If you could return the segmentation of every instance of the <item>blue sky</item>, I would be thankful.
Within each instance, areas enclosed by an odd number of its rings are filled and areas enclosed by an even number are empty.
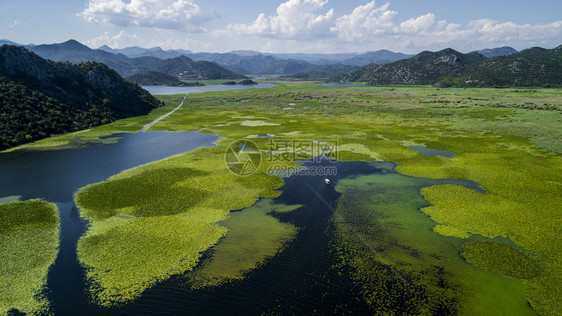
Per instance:
[[[477,0],[467,1],[451,0],[447,1],[427,0],[422,1],[316,0],[257,1],[243,0],[59,0],[42,1],[32,0],[1,0],[0,5],[0,38],[22,43],[47,43],[62,42],[72,38],[80,41],[91,47],[98,47],[104,44],[120,48],[130,46],[180,48],[196,51],[209,51],[222,52],[241,49],[249,49],[267,52],[301,52],[316,53],[361,52],[382,49],[414,53],[424,50],[437,50],[449,47],[465,52],[477,49],[507,45],[520,49],[535,46],[550,48],[562,45],[562,1]]]

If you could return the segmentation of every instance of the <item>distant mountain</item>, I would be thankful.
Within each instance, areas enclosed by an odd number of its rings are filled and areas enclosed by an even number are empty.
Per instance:
[[[1,39],[0,42],[0,46],[5,45],[11,45],[20,46],[19,44],[12,41]]]
[[[547,49],[536,47],[526,49],[518,53],[492,58],[479,65],[465,77],[478,85],[508,87],[509,86],[523,86],[562,87],[562,45],[552,49]]]
[[[260,54],[248,56],[241,56],[230,53],[199,53],[187,55],[195,61],[209,61],[214,62],[235,72],[247,74],[293,74],[315,66],[307,62],[300,60],[284,60],[268,55]]]
[[[476,63],[482,62],[487,59],[478,53],[463,54],[452,49],[445,49],[438,52],[433,52],[425,51],[409,59],[403,60],[388,64],[382,65],[371,64],[343,76],[345,81],[354,81],[369,82],[376,85],[385,84],[432,84],[447,76],[460,76],[470,66]]]
[[[372,63],[383,64],[392,62],[403,59],[409,58],[413,56],[384,50],[361,54],[353,53],[331,54],[308,54],[300,53],[286,54],[264,53],[248,50],[239,50],[226,53],[193,53],[185,50],[165,51],[158,47],[147,49],[137,47],[133,47],[122,49],[112,49],[106,46],[99,47],[99,49],[116,54],[123,54],[130,58],[143,57],[154,57],[162,59],[166,59],[178,57],[182,55],[188,57],[194,61],[207,61],[214,62],[237,73],[248,74],[279,74],[288,75],[311,70],[317,65],[326,65],[345,64],[355,66],[363,66]],[[304,66],[306,68],[296,69],[300,66]]]
[[[532,48],[508,55],[489,58],[475,52],[467,54],[463,54],[451,49],[447,49],[437,52],[423,52],[410,59],[400,61],[384,65],[371,64],[345,75],[335,76],[332,80],[341,81],[361,81],[368,82],[373,85],[402,84],[439,84],[445,86],[489,86],[494,87],[531,86],[558,87],[562,86],[562,45],[554,49]]]
[[[118,73],[103,64],[90,62],[77,65],[66,63],[59,63],[44,59],[23,47],[4,45],[0,48],[0,150],[60,133],[65,133],[111,122],[117,119],[146,114],[162,104],[140,87],[123,79]]]
[[[136,74],[126,78],[128,80],[134,83],[141,85],[153,85],[176,86],[184,86],[185,84],[176,77],[158,72],[153,71],[149,71],[149,72],[141,74]]]
[[[189,58],[182,55],[182,56],[161,61],[152,67],[154,70],[186,80],[196,80],[219,79],[246,79],[246,77],[224,68],[214,63],[206,61],[201,61],[195,62]]]
[[[379,64],[386,64],[413,57],[415,55],[408,55],[400,53],[396,53],[386,50],[381,50],[374,52],[370,52],[357,56],[343,60],[342,63],[344,64],[356,66],[362,66],[367,65],[372,63]]]
[[[242,57],[246,57],[258,55],[262,54],[261,52],[250,50],[234,50],[236,51],[231,51],[227,53],[237,55]]]
[[[33,52],[46,59],[63,62],[70,62],[76,64],[90,61],[103,63],[116,71],[123,76],[128,76],[137,73],[141,73],[150,70],[150,66],[161,61],[160,59],[149,57],[144,57],[136,59],[131,59],[121,54],[117,55],[113,53],[100,50],[94,50],[74,40],[70,40],[63,43],[39,45],[28,48]]]
[[[245,77],[224,68],[218,65],[206,62],[196,62],[182,55],[169,59],[165,60],[155,57],[146,56],[130,58],[121,53],[115,54],[111,48],[101,46],[106,50],[98,49],[94,50],[74,40],[70,40],[66,42],[58,44],[40,45],[29,48],[41,57],[55,61],[71,62],[76,64],[84,62],[91,61],[103,63],[116,71],[123,76],[127,77],[135,74],[144,73],[151,71],[156,71],[176,76],[182,75],[180,78],[187,79],[205,80],[220,79],[240,79]],[[147,50],[137,47],[123,49],[129,54],[141,52]],[[169,69],[170,65],[175,65],[179,68],[173,69]],[[155,52],[162,52],[160,48],[152,50]],[[179,60],[175,59],[183,58]]]
[[[343,60],[360,55],[356,53],[347,53],[325,54],[303,53],[262,53],[265,55],[274,57],[278,59],[293,60],[299,60],[308,62],[312,64],[322,65],[325,64],[334,64],[343,62]]]
[[[113,49],[106,45],[102,46],[97,49],[91,49],[74,40],[58,44],[41,45],[29,48],[42,57],[57,61],[68,61],[74,63],[89,61],[103,62],[124,76],[128,76],[149,71],[161,71],[152,67],[159,62],[154,59],[172,59],[182,56],[189,57],[193,62],[205,61],[215,63],[236,73],[261,75],[268,74],[290,75],[313,70],[316,65],[327,65],[344,64],[360,66],[375,62],[380,64],[394,61],[410,57],[409,55],[387,51],[382,51],[360,54],[264,54],[254,51],[235,51],[227,53],[196,53],[186,50],[164,50],[160,47],[148,48],[142,48],[137,46],[120,49]]]
[[[288,77],[298,79],[306,79],[323,80],[328,79],[337,74],[345,74],[355,70],[360,67],[341,64],[335,64],[333,65],[317,65],[311,68],[306,71],[297,73]]]
[[[488,49],[473,51],[480,54],[488,58],[503,56],[513,54],[519,52],[513,48],[508,46],[503,47]]]
[[[280,60],[269,67],[262,70],[261,74],[292,74],[307,70],[313,67],[313,65],[305,61],[295,60]]]
[[[137,46],[120,49],[113,49],[106,45],[101,46],[97,49],[116,54],[121,54],[126,56],[130,58],[145,57],[155,57],[161,59],[168,59],[178,57],[182,55],[186,56],[194,53],[187,50],[168,50],[166,51],[159,47],[147,48],[142,48]]]

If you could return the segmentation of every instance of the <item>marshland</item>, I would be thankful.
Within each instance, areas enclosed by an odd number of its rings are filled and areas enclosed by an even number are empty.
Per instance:
[[[562,268],[560,240],[562,193],[562,89],[522,89],[342,86],[324,87],[316,83],[275,82],[274,87],[189,94],[181,108],[143,133],[138,133],[145,125],[176,108],[186,94],[156,96],[166,104],[145,116],[123,119],[91,129],[47,138],[0,154],[0,174],[14,183],[1,185],[0,236],[2,240],[0,314],[15,309],[32,315],[65,308],[90,313],[120,313],[140,310],[257,313],[355,313],[472,314],[556,314],[561,308]],[[225,161],[229,148],[241,149],[250,139],[261,159],[250,175],[237,175]],[[320,174],[281,176],[271,170],[334,166],[337,171],[328,187]],[[78,228],[77,239],[68,241],[63,252],[78,273],[66,276],[58,270],[59,243]],[[296,146],[306,140],[315,145],[335,144],[328,158],[321,152],[304,152]],[[55,295],[67,281],[80,290],[76,297]],[[63,203],[74,203],[71,213],[56,208]],[[63,166],[53,167],[59,159],[67,159]],[[34,171],[25,164],[49,171]],[[53,278],[73,278],[62,282]]]

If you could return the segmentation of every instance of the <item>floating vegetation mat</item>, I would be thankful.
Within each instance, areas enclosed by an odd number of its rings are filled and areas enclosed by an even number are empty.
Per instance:
[[[59,240],[59,221],[57,207],[53,204],[37,200],[30,200],[23,202],[13,202],[6,204],[0,204],[0,315],[8,314],[12,309],[27,314],[45,314],[49,309],[49,303],[46,297],[45,289],[49,268],[54,262],[58,252]]]
[[[283,223],[270,215],[276,213],[284,213],[291,212],[302,206],[299,205],[288,205],[276,204],[270,199],[263,199],[252,206],[231,214],[229,218],[220,224],[228,229],[226,236],[213,249],[210,258],[195,272],[190,281],[193,287],[211,286],[219,285],[226,281],[240,279],[249,271],[264,263],[267,259],[276,255],[286,243],[295,237],[297,230],[294,226],[288,223]]]
[[[459,238],[442,236],[432,231],[434,222],[419,212],[419,208],[428,204],[419,193],[420,188],[439,181],[411,178],[394,173],[372,175],[340,180],[336,188],[341,194],[333,220],[339,237],[337,244],[342,265],[352,266],[351,278],[362,288],[359,299],[365,301],[376,314],[398,313],[413,314],[522,314],[534,314],[526,302],[523,284],[519,281],[480,269],[476,269],[459,256],[459,249],[465,240]],[[483,259],[471,251],[471,245],[480,245],[480,242],[468,242],[464,251],[477,261]],[[499,245],[497,249],[512,248],[506,245]],[[498,245],[497,243],[488,242],[483,244]],[[492,254],[479,252],[484,255]]]
[[[253,204],[261,197],[277,197],[281,192],[273,190],[283,185],[283,179],[265,173],[260,170],[255,174],[244,177],[231,173],[226,167],[223,158],[227,144],[224,140],[219,142],[217,147],[205,148],[126,171],[111,178],[107,181],[86,186],[76,193],[76,202],[82,210],[81,214],[92,222],[88,231],[80,240],[78,246],[78,258],[87,271],[92,299],[100,305],[108,307],[122,304],[138,298],[145,290],[157,282],[193,269],[203,253],[218,242],[227,232],[227,228],[219,224],[228,217],[230,210],[244,208]],[[256,219],[265,221],[264,229],[278,229],[280,235],[268,241],[267,251],[249,259],[241,270],[251,267],[276,252],[281,241],[292,238],[293,229],[264,214]],[[233,228],[232,234],[223,240],[227,243],[245,233]],[[241,213],[244,219],[250,220],[254,214],[250,211]],[[238,277],[237,271],[229,271],[224,277],[233,278]],[[224,224],[236,226],[237,215]],[[222,245],[216,250],[220,260]],[[267,168],[267,162],[263,162],[262,168]],[[259,227],[243,222],[255,229]],[[210,275],[215,268],[211,264]]]

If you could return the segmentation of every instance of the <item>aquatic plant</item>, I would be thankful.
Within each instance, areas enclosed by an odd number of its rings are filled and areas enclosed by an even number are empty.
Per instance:
[[[217,242],[227,231],[215,223],[225,218],[224,211],[201,208],[177,215],[131,218],[112,217],[101,221],[95,221],[90,229],[79,241],[77,250],[80,262],[87,268],[86,275],[92,284],[89,289],[93,300],[100,305],[107,307],[123,304],[139,297],[142,292],[158,281],[164,280],[175,274],[180,274],[193,268],[197,263],[201,253]]]
[[[190,283],[192,287],[214,286],[230,280],[241,279],[245,273],[264,263],[267,259],[277,254],[286,243],[295,237],[297,230],[294,226],[288,223],[282,223],[277,219],[271,216],[272,213],[287,213],[298,209],[302,205],[284,205],[275,203],[270,199],[264,199],[239,212],[232,213],[229,218],[219,224],[229,230],[217,245],[212,248],[212,254],[190,278]]]
[[[352,267],[351,277],[362,290],[357,299],[364,300],[376,313],[394,313],[398,311],[413,314],[460,313],[503,313],[534,314],[526,303],[523,285],[517,280],[507,278],[479,269],[475,269],[459,257],[458,252],[465,240],[457,238],[440,236],[431,230],[435,223],[417,210],[427,203],[418,192],[421,187],[437,183],[439,181],[407,177],[392,172],[338,180],[336,190],[341,194],[333,220],[336,230],[335,246],[338,250],[342,266]]]
[[[535,261],[527,255],[511,246],[492,242],[470,242],[463,245],[462,255],[467,261],[476,266],[490,270],[506,276],[522,279],[527,279],[535,277],[541,274],[541,269]]]
[[[173,275],[191,271],[196,265],[201,255],[223,237],[227,230],[218,223],[227,218],[230,210],[245,208],[255,203],[259,197],[276,197],[281,193],[275,189],[283,185],[281,178],[263,173],[268,166],[268,161],[264,162],[256,174],[245,177],[236,176],[227,169],[223,157],[228,141],[224,140],[217,142],[217,147],[201,148],[192,152],[135,168],[118,174],[103,182],[87,186],[76,192],[75,201],[81,209],[81,215],[92,221],[89,230],[80,240],[78,246],[78,258],[87,271],[87,277],[91,284],[89,290],[94,301],[103,306],[119,305],[138,298],[148,287]],[[270,229],[281,224],[271,217]],[[264,260],[263,255],[254,260]],[[264,256],[272,254],[269,249]],[[290,237],[284,234],[281,239]]]
[[[49,309],[50,304],[46,297],[45,290],[49,268],[54,262],[58,252],[59,240],[59,221],[57,207],[53,204],[37,200],[31,200],[23,202],[13,202],[6,204],[0,204],[0,314],[4,315],[14,309],[26,314],[45,314]]]

